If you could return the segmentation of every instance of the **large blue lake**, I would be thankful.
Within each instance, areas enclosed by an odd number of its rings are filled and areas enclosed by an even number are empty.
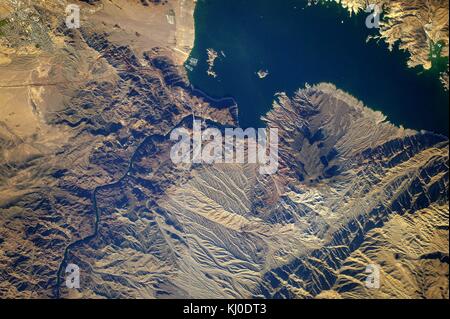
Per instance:
[[[424,129],[448,135],[449,129],[449,95],[443,88],[438,77],[439,70],[437,66],[425,73],[421,68],[411,69],[406,66],[408,54],[395,49],[391,53],[383,42],[372,41],[365,43],[368,36],[376,33],[376,29],[368,29],[365,25],[366,14],[350,17],[346,10],[333,3],[324,5],[308,6],[306,0],[199,0],[195,11],[196,31],[196,42],[190,57],[199,59],[198,65],[188,72],[191,83],[197,88],[214,97],[233,97],[239,105],[239,119],[241,127],[262,127],[261,117],[271,108],[274,94],[282,91],[290,94],[307,83],[330,82],[361,100],[369,107],[383,112],[392,123],[415,129]],[[219,75],[215,78],[207,75],[207,48],[212,48],[219,53],[214,70]],[[255,72],[268,69],[269,75],[261,80]]]

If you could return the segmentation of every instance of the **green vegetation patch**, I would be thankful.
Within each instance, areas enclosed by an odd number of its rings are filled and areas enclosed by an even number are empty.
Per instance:
[[[442,56],[442,52],[445,45],[445,42],[441,40],[435,43],[434,42],[430,43],[430,48],[429,59],[432,63],[432,68],[440,72],[444,71],[447,69],[448,63],[448,57],[446,57]]]
[[[2,27],[3,27],[9,23],[10,22],[6,19],[2,19],[4,20],[0,20],[0,36],[2,36],[5,34],[2,31]]]

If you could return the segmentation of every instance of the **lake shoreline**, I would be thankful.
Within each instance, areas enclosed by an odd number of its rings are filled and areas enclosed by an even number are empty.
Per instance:
[[[424,130],[449,136],[448,122],[442,120],[448,113],[448,92],[444,92],[434,70],[422,70],[409,68],[406,63],[409,54],[396,48],[391,53],[384,42],[365,41],[371,32],[361,28],[366,17],[362,15],[349,17],[347,11],[334,2],[332,7],[287,8],[284,4],[268,7],[269,1],[261,1],[257,8],[243,6],[248,2],[239,0],[239,4],[227,4],[203,2],[197,2],[194,18],[196,27],[194,47],[189,56],[198,60],[198,64],[187,72],[190,83],[208,95],[215,98],[232,98],[238,102],[239,121],[244,128],[264,125],[260,118],[270,111],[276,93],[285,92],[290,95],[307,84],[331,83],[360,100],[373,109],[381,112],[395,125],[420,131]],[[207,73],[208,69],[206,52],[210,48],[220,53],[212,70],[218,78],[209,77]],[[287,24],[294,30],[314,30],[318,34],[311,35],[309,31],[303,35],[281,31],[275,26]],[[335,19],[322,27],[325,33],[322,37],[313,27],[326,23],[327,20]],[[386,63],[381,67],[368,64],[378,59]],[[258,77],[258,70],[267,70],[268,74],[265,78]],[[276,39],[283,45],[276,45],[268,39]],[[241,4],[238,16],[232,13]],[[303,59],[291,52],[306,55]],[[428,112],[420,106],[427,105]],[[326,48],[334,48],[335,52],[330,51]],[[349,47],[347,51],[339,46]],[[360,70],[367,66],[367,72]],[[347,57],[352,51],[354,56]],[[343,40],[344,44],[340,44],[338,40]],[[338,13],[333,12],[335,6]],[[383,86],[384,79],[388,82]],[[224,24],[230,27],[224,29]],[[299,22],[302,18],[305,22]],[[398,90],[392,86],[398,86]]]

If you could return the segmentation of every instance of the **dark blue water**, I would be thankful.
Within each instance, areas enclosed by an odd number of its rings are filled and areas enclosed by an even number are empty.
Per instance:
[[[198,58],[199,62],[192,72],[188,71],[191,84],[214,97],[233,96],[239,105],[239,118],[241,127],[262,127],[261,117],[271,108],[274,94],[282,91],[290,94],[307,83],[330,82],[361,100],[368,106],[386,114],[392,123],[414,129],[424,129],[448,135],[449,129],[449,109],[448,92],[444,91],[438,77],[437,67],[425,72],[420,68],[412,69],[406,67],[407,53],[396,50],[390,52],[384,43],[372,41],[366,43],[367,36],[376,32],[365,27],[366,14],[350,17],[346,10],[333,3],[308,7],[305,0],[199,0],[195,11],[196,31],[196,42],[190,57]],[[215,79],[207,75],[206,48],[214,48],[219,54],[215,69],[218,75]],[[270,75],[261,80],[255,73],[261,69],[268,69]]]

